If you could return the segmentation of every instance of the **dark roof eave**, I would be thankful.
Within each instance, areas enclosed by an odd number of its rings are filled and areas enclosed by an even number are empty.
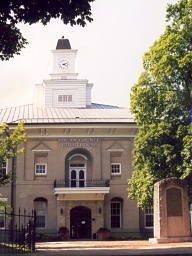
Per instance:
[[[42,124],[45,125],[64,124],[77,124],[75,125],[82,124],[132,124],[136,125],[136,122],[37,122],[33,123],[31,122],[25,123],[25,120],[24,123],[25,127],[27,125],[38,125]],[[8,125],[17,125],[17,123],[15,122],[11,123],[8,123]]]

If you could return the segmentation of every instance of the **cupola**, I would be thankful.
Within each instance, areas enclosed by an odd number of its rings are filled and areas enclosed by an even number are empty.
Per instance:
[[[75,71],[75,58],[78,50],[72,50],[69,40],[63,37],[57,41],[56,50],[51,51],[52,55],[51,62],[51,70],[50,79],[44,80],[42,85],[36,85],[34,99],[34,104],[38,106],[53,107],[76,108],[91,108],[91,91],[93,84],[88,83],[88,79],[77,79],[78,74]]]

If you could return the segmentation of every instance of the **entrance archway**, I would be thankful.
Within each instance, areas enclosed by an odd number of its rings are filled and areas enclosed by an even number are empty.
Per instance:
[[[70,214],[70,238],[73,239],[91,239],[91,211],[89,208],[82,206],[78,206],[71,209]]]

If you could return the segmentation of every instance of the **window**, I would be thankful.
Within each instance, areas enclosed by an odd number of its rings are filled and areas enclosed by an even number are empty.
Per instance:
[[[3,162],[2,166],[0,168],[0,178],[6,175],[7,173],[7,162],[5,162],[7,161]]]
[[[48,159],[48,153],[38,152],[40,153],[35,153],[35,168],[34,166],[35,170],[35,175],[38,176],[47,175],[47,171]]]
[[[83,155],[75,154],[70,159],[71,162],[69,164],[69,171],[70,183],[70,187],[85,187],[86,185],[86,165],[85,160],[86,160],[84,156]]]
[[[111,175],[114,176],[116,175],[119,176],[121,175],[121,170],[122,156],[122,152],[110,152],[110,159],[111,171]]]
[[[111,174],[120,174],[121,172],[121,164],[119,163],[111,163]]]
[[[72,102],[72,95],[58,95],[58,102]]]
[[[145,228],[153,228],[153,208],[152,207],[149,207],[145,208]]]
[[[0,210],[0,229],[5,229],[5,219],[4,208],[1,207]]]
[[[38,198],[34,200],[34,206],[36,213],[36,228],[46,228],[47,211],[47,200],[43,198]]]
[[[47,165],[45,164],[35,164],[35,174],[38,175],[43,175],[47,174]]]
[[[71,181],[71,187],[85,187],[85,168],[76,168],[74,169],[70,169]]]
[[[119,201],[111,201],[111,228],[120,228],[121,226],[121,202]]]

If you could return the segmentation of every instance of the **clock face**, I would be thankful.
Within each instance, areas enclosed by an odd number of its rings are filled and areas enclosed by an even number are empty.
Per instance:
[[[67,70],[69,67],[69,61],[66,59],[60,59],[58,63],[59,68],[61,68],[63,70]]]

